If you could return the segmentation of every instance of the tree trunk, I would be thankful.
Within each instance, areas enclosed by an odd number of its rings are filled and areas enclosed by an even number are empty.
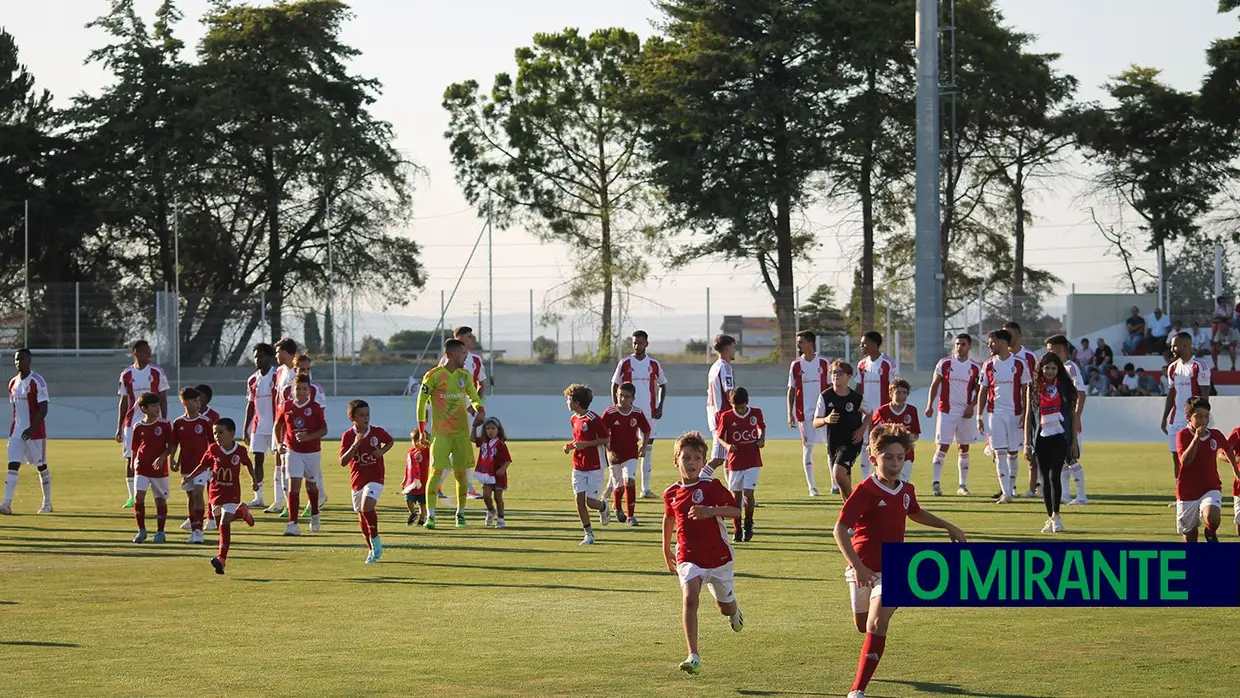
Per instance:
[[[875,122],[883,117],[875,113],[877,106],[875,101],[876,89],[876,68],[872,64],[867,68],[866,79],[865,112],[866,124],[862,147],[859,177],[859,194],[861,199],[863,236],[861,297],[861,331],[873,329],[875,321],[874,275],[874,217],[873,206],[874,198],[873,183],[874,153],[877,128]]]
[[[223,365],[228,366],[232,366],[239,365],[245,355],[250,344],[250,341],[260,321],[260,313],[257,307],[251,311],[244,329],[239,336],[235,345],[230,351],[224,361]]]
[[[614,281],[615,275],[610,216],[611,210],[608,182],[610,174],[607,165],[605,135],[600,131],[597,135],[597,162],[599,170],[599,189],[598,193],[601,232],[600,245],[600,259],[603,277],[602,282],[603,303],[601,311],[601,324],[598,342],[598,362],[609,363],[614,359],[615,342],[612,312],[614,300]]]
[[[1024,286],[1025,268],[1025,210],[1023,164],[1018,158],[1016,163],[1015,176],[1010,185],[1012,202],[1015,215],[1014,264],[1011,306],[1012,318],[1020,323],[1024,320],[1026,304],[1025,299],[1026,294]]]
[[[791,198],[782,194],[776,203],[777,246],[777,291],[775,299],[775,308],[779,332],[779,355],[781,363],[790,363],[797,355],[795,337],[796,329],[795,296],[791,236]]]
[[[273,341],[277,341],[283,337],[282,314],[285,275],[280,246],[279,209],[280,199],[274,159],[274,146],[268,141],[263,147],[263,166],[264,194],[268,232],[268,260],[270,283],[268,291],[269,317]],[[268,132],[269,141],[271,129],[269,125]]]

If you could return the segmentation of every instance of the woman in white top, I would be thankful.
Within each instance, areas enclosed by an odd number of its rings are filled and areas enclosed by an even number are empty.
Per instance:
[[[1079,456],[1079,446],[1076,442],[1073,418],[1077,394],[1071,378],[1058,356],[1049,350],[1040,359],[1029,389],[1029,409],[1025,409],[1026,421],[1026,457],[1037,465],[1042,475],[1044,503],[1048,517],[1042,533],[1058,533],[1064,530],[1059,511],[1062,496],[1061,473],[1066,462],[1074,462]]]

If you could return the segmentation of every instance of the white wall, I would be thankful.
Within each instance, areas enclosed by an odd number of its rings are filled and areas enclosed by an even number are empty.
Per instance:
[[[1164,403],[1164,398],[1111,398],[1093,397],[1088,400],[1084,417],[1085,439],[1098,442],[1157,442],[1166,440],[1158,427]],[[565,439],[571,436],[563,397],[497,395],[487,399],[488,412],[503,421],[511,439]],[[48,419],[50,438],[111,438],[115,433],[116,399],[112,397],[52,399]],[[669,397],[664,419],[658,424],[661,438],[671,438],[685,431],[706,429],[704,399],[699,396]],[[415,423],[414,402],[409,398],[384,396],[367,400],[372,408],[372,420],[398,436],[406,435]],[[796,439],[796,432],[785,424],[786,404],[784,398],[758,397],[752,403],[764,411],[770,439]],[[1218,396],[1213,399],[1214,424],[1227,433],[1240,422],[1240,397]],[[349,426],[344,412],[348,399],[329,399],[328,417],[331,438],[336,438]],[[244,405],[241,397],[223,396],[215,399],[211,405],[225,416],[240,421]],[[910,401],[924,410],[927,390],[915,390]],[[923,438],[933,439],[933,420],[923,419]],[[604,397],[593,406],[600,413],[607,403]]]

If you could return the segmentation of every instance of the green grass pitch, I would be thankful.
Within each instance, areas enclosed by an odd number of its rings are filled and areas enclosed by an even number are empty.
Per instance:
[[[428,531],[405,527],[404,501],[394,481],[379,503],[385,558],[367,567],[344,471],[325,460],[329,495],[322,533],[289,539],[275,516],[259,514],[256,529],[237,526],[227,576],[213,574],[214,532],[204,547],[183,544],[184,498],[173,492],[166,545],[135,545],[115,443],[51,441],[55,514],[38,516],[38,479],[24,468],[12,517],[0,517],[0,694],[8,696],[304,695],[619,696],[844,696],[855,670],[861,638],[852,627],[841,557],[830,538],[839,498],[806,498],[797,443],[776,441],[767,446],[753,543],[737,545],[737,594],[747,621],[743,632],[735,635],[704,594],[701,629],[702,675],[688,678],[675,668],[684,655],[677,579],[665,571],[659,547],[660,502],[639,503],[640,528],[596,526],[598,545],[582,549],[569,483],[569,464],[555,443],[514,443],[507,530],[484,530],[482,502],[470,502],[469,529]],[[870,696],[1094,696],[1235,695],[1239,675],[1240,610],[994,609],[908,609],[898,612]],[[1169,459],[1159,444],[1088,444],[1085,462],[1093,504],[1065,509],[1063,539],[1175,541]],[[975,541],[1043,540],[1040,500],[999,507],[987,498],[996,485],[987,459],[976,457],[969,497],[929,497],[929,461],[921,454],[914,478],[927,508],[961,525]],[[673,481],[668,442],[656,451],[656,480]],[[1237,540],[1227,500],[1223,541]],[[942,535],[910,524],[913,540]],[[955,492],[952,452],[943,489]],[[402,468],[389,468],[390,480],[399,481]]]

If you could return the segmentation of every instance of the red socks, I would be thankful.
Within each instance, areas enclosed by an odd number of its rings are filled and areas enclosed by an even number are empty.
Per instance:
[[[254,525],[254,520],[252,515],[245,504],[240,504],[236,511],[236,517],[244,521],[248,526],[253,527]]]
[[[885,648],[885,636],[877,635],[866,632],[861,652],[856,677],[851,690],[856,691],[864,691],[875,672]]]
[[[368,519],[364,511],[358,511],[360,529],[365,539],[368,548],[372,548],[370,540],[372,537],[370,531]]]
[[[227,557],[231,542],[231,523],[227,523],[219,526],[219,545],[217,557],[223,562]]]
[[[145,503],[144,499],[136,499],[134,506],[134,517],[139,530],[146,530],[145,517]]]
[[[319,516],[319,494],[317,490],[312,492],[308,490],[307,494],[312,515]]]
[[[297,523],[299,519],[300,505],[300,492],[289,491],[288,496],[287,504],[289,511],[289,521],[292,523]]]
[[[156,499],[157,519],[157,530],[162,533],[165,529],[165,525],[168,512],[167,501],[163,499]]]
[[[613,493],[613,510],[616,512],[621,512],[624,500],[624,495],[627,489],[627,485],[622,487],[616,487]]]
[[[362,511],[362,515],[366,521],[369,531],[369,537],[373,538],[378,536],[379,532],[377,515],[377,511]]]
[[[627,515],[629,518],[633,518],[635,514],[635,502],[637,497],[636,490],[636,486],[635,482],[625,484],[625,491],[627,499]]]

